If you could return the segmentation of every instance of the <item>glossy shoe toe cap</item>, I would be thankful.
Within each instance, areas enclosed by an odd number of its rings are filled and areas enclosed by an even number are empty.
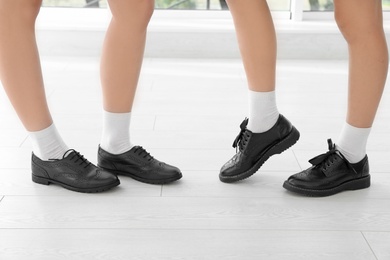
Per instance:
[[[158,180],[155,181],[163,183],[169,183],[178,180],[182,178],[182,173],[179,168],[178,168],[174,166],[163,163],[162,162],[161,169],[161,170],[157,172],[156,176],[158,176]]]
[[[98,169],[97,176],[97,180],[100,184],[104,184],[108,185],[109,184],[118,183],[119,185],[119,181],[118,177],[114,174],[108,171],[100,169]]]

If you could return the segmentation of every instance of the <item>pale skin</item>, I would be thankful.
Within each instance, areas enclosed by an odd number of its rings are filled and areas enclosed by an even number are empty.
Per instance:
[[[382,12],[382,4],[380,0],[334,0],[335,18],[340,30],[348,44],[349,50],[349,77],[348,108],[346,120],[350,125],[360,128],[368,128],[372,126],[379,103],[382,95],[386,80],[388,67],[388,51],[383,29]],[[275,85],[276,43],[274,27],[268,6],[265,0],[226,0],[233,17],[240,49],[246,73],[249,89],[253,91],[264,92],[274,91]]]
[[[38,14],[41,2],[40,0],[28,0],[30,1],[18,0],[9,1],[7,0],[0,0],[0,78],[7,94],[20,119],[28,131],[37,131],[45,128],[51,125],[52,121],[46,100],[39,57],[36,43],[34,26],[36,17]]]
[[[53,122],[47,103],[35,34],[35,21],[40,9],[42,0],[0,0],[0,79],[10,100],[25,128],[29,131],[38,131],[49,127]],[[103,106],[106,111],[116,113],[127,113],[131,110],[141,68],[146,36],[146,29],[154,8],[154,0],[108,0],[113,16],[106,35],[101,62],[101,76],[103,95]]]
[[[41,0],[0,0],[0,78],[9,98],[26,129],[30,131],[38,131],[50,126],[52,120],[46,101],[39,58],[35,38],[35,20],[41,4]],[[382,9],[380,0],[334,0],[336,21],[349,46],[350,59],[349,88],[347,122],[356,127],[366,128],[372,126],[386,80],[388,65],[388,53],[382,25]],[[113,13],[113,18],[107,32],[101,64],[101,74],[103,93],[104,109],[110,112],[123,113],[130,112],[132,106],[140,71],[145,43],[146,29],[153,11],[153,0],[109,0]],[[237,35],[250,89],[254,91],[273,91],[275,87],[276,42],[274,26],[265,0],[227,0],[234,19]]]
[[[228,0],[227,2],[234,21],[236,32],[238,42],[247,77],[248,85],[249,89],[253,91],[258,91],[267,92],[275,90],[275,74],[277,46],[276,45],[276,36],[273,22],[266,0]]]
[[[109,112],[116,113],[126,113],[131,111],[142,64],[146,38],[147,27],[154,10],[154,0],[110,0],[109,3],[113,16],[106,35],[101,62],[101,79],[103,94],[104,109]]]

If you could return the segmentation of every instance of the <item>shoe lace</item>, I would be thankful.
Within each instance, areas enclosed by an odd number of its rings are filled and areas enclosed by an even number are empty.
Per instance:
[[[356,171],[346,158],[336,149],[336,145],[333,143],[331,139],[327,139],[328,145],[328,151],[325,153],[317,156],[309,160],[309,161],[312,165],[321,169],[325,171],[337,160],[339,155],[346,163],[348,168],[350,168],[356,175]]]
[[[138,154],[138,156],[142,157],[148,160],[149,161],[153,160],[155,158],[148,153],[142,146],[138,146],[134,151],[135,154]]]
[[[73,152],[72,156],[69,159],[75,163],[79,163],[80,166],[84,165],[84,168],[87,168],[91,163],[82,155],[78,152],[73,149],[69,149],[63,156],[63,160],[69,154]]]
[[[243,122],[240,125],[240,131],[236,138],[235,139],[232,146],[234,147],[232,148],[236,148],[236,152],[241,151],[245,148],[249,140],[249,136],[250,137],[247,131],[246,127],[248,123],[248,118],[245,118]]]

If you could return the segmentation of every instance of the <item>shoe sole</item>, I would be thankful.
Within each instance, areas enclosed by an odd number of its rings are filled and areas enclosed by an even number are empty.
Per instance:
[[[302,195],[312,197],[321,197],[330,196],[338,193],[343,191],[364,189],[370,187],[370,175],[357,179],[354,179],[350,181],[346,182],[343,183],[338,186],[329,189],[323,190],[318,190],[308,189],[297,187],[292,185],[287,181],[284,182],[283,187],[289,191]]]
[[[278,154],[280,154],[292,146],[299,140],[300,134],[298,130],[293,126],[291,132],[283,139],[279,142],[274,145],[266,151],[262,157],[256,162],[254,166],[245,172],[238,175],[232,176],[225,176],[219,175],[220,181],[224,182],[225,183],[231,183],[246,179],[247,178],[251,176],[258,171],[261,166],[273,155]]]
[[[78,192],[87,193],[96,193],[105,191],[117,186],[121,183],[118,179],[117,181],[105,186],[92,188],[79,188],[68,185],[54,180],[36,176],[32,174],[32,181],[39,184],[45,185],[56,184],[61,186],[66,189]]]
[[[124,176],[129,177],[133,179],[143,183],[159,185],[164,184],[168,184],[178,180],[182,178],[182,175],[178,176],[179,177],[174,177],[161,180],[155,180],[145,179],[138,176],[136,176],[130,173],[116,170],[114,170],[102,167],[98,165],[98,167],[102,169],[115,174],[118,176]]]

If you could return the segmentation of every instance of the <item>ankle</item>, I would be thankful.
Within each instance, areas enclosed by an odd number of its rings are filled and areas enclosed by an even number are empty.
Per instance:
[[[42,160],[59,159],[63,158],[63,156],[69,149],[62,139],[56,128],[54,123],[47,128],[39,131],[29,132],[29,136],[31,140],[34,154],[36,156]]]

